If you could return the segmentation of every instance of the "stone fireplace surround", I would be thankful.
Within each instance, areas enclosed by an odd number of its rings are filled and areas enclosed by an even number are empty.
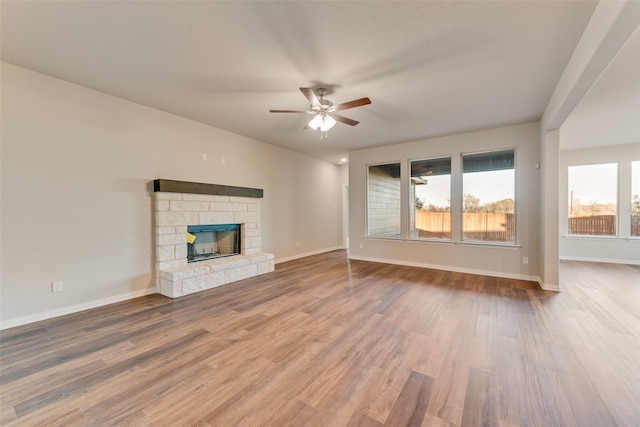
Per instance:
[[[166,180],[154,180],[154,189],[156,280],[159,293],[168,297],[175,298],[274,271],[274,254],[261,252],[261,228],[260,215],[262,190],[249,188]],[[186,235],[188,225],[227,224],[230,223],[241,224],[241,254],[233,256],[191,263],[187,263],[187,252]]]

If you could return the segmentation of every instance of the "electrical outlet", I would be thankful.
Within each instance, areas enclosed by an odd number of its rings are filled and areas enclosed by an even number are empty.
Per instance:
[[[221,157],[221,163],[222,165],[226,164],[226,159],[225,157]]]
[[[363,243],[360,243],[359,248],[362,249],[363,249],[364,246]]]
[[[207,153],[202,153],[202,160],[206,161],[208,158],[208,157]]]
[[[526,256],[522,258],[522,263],[526,265],[526,263],[527,265],[529,261],[528,256],[527,258]]]
[[[301,247],[301,243],[300,242],[296,242],[295,245],[296,248],[300,248]]]
[[[52,283],[51,281],[52,292],[62,292],[63,290],[63,281],[53,281]]]

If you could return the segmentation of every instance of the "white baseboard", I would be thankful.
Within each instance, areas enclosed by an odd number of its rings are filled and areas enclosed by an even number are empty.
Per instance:
[[[637,259],[633,260],[618,259],[602,258],[578,257],[570,256],[560,256],[560,260],[577,261],[591,262],[606,263],[621,264],[636,265],[640,265],[640,260]]]
[[[471,269],[456,267],[412,262],[408,261],[385,259],[367,257],[353,256],[349,255],[349,259],[376,262],[390,264],[400,265],[424,268],[471,274],[481,275],[495,277],[532,281],[540,283],[540,278],[536,276],[525,275],[491,271]]]
[[[295,255],[293,256],[283,258],[279,258],[275,260],[275,264],[277,264],[294,260],[310,256],[337,250],[346,249],[342,246],[336,246],[334,247],[326,248],[318,250]]]
[[[19,317],[0,322],[0,330],[6,329],[53,318],[82,311],[107,305],[123,301],[157,293],[157,289],[154,287],[138,291],[132,292],[102,299],[74,305],[26,316]]]
[[[539,282],[540,286],[543,290],[557,292],[561,292],[561,290],[558,284],[551,284],[543,283],[543,281],[541,279]]]
[[[115,303],[157,293],[157,289],[155,287],[137,291],[97,300],[47,311],[41,313],[0,321],[0,330],[6,329],[53,318]],[[523,275],[482,270],[468,269],[455,267],[386,259],[354,256],[349,255],[349,259],[418,267],[472,274],[532,281],[538,282],[543,289],[553,291],[560,291],[558,285],[551,285],[543,284],[538,276]],[[274,260],[276,264],[323,253],[344,249],[342,246],[336,246],[278,259]],[[595,262],[607,262],[602,260],[598,260]],[[637,260],[634,264],[640,264]]]

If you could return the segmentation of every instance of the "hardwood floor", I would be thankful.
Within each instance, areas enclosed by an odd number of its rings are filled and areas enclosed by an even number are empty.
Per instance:
[[[342,250],[277,265],[276,272],[176,300],[155,295],[4,331],[0,339],[0,424],[26,426],[95,426],[118,425],[145,426],[477,426],[640,426],[640,267],[562,262],[562,293],[547,292],[530,282],[349,260]]]

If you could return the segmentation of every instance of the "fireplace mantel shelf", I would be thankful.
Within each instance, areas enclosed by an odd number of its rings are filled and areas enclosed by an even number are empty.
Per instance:
[[[192,182],[161,179],[156,179],[154,182],[154,192],[188,193],[193,194],[219,195],[224,196],[263,198],[263,189],[230,186],[214,184]]]

